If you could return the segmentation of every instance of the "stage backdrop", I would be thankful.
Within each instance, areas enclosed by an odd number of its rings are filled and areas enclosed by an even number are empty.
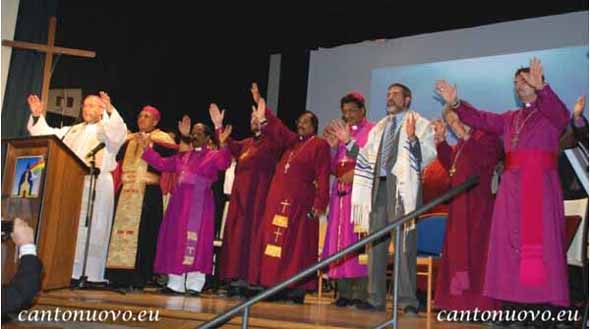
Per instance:
[[[377,120],[385,114],[385,99],[388,87],[392,82],[401,81],[410,88],[415,96],[412,101],[411,107],[430,119],[441,117],[443,102],[434,91],[434,81],[444,79],[457,86],[460,98],[465,99],[478,108],[484,109],[495,112],[502,112],[519,106],[513,87],[514,73],[518,67],[528,66],[530,58],[536,56],[541,60],[544,70],[546,80],[569,108],[571,109],[579,96],[588,94],[588,46],[583,46],[526,52],[514,54],[465,59],[417,65],[383,68],[373,70],[371,79],[370,96],[370,101],[373,105],[369,114],[370,119]]]
[[[423,71],[424,81],[415,77],[407,84],[414,90],[414,103],[417,110],[434,111],[434,108],[420,108],[421,104],[431,104],[434,79],[445,78],[458,84],[462,96],[470,100],[476,105],[494,107],[495,103],[487,102],[486,99],[496,99],[502,103],[492,110],[499,111],[514,106],[512,92],[512,74],[518,66],[528,65],[528,56],[536,55],[542,58],[547,71],[547,79],[563,96],[569,107],[574,98],[564,94],[565,90],[575,95],[587,93],[587,83],[576,89],[560,84],[571,78],[582,76],[588,78],[588,64],[587,51],[578,53],[573,50],[544,52],[548,50],[581,46],[588,48],[588,11],[529,19],[387,40],[370,41],[310,52],[307,108],[317,114],[322,128],[329,120],[340,117],[339,100],[347,91],[356,90],[363,92],[368,99],[369,117],[379,118],[384,112],[384,90],[371,89],[379,83],[374,80],[377,72],[397,69]],[[500,59],[506,60],[499,72],[477,64],[491,64]],[[573,54],[575,60],[584,61],[582,67],[576,67],[568,62]],[[427,73],[427,68],[440,69],[445,71]],[[559,73],[563,69],[573,72],[571,77],[565,72]],[[473,62],[469,69],[460,65]],[[493,57],[513,54],[513,56],[493,58]],[[397,80],[398,76],[390,75],[391,79]],[[479,96],[486,97],[480,101]]]

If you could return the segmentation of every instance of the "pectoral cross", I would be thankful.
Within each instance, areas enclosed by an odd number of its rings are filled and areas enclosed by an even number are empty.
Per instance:
[[[186,253],[189,255],[193,255],[195,250],[195,247],[187,246],[186,249]]]
[[[280,203],[283,206],[281,212],[284,213],[285,213],[285,208],[286,208],[291,205],[290,204],[287,200],[284,200],[284,201]]]
[[[275,235],[275,241],[273,242],[277,243],[278,240],[282,234],[280,228],[277,227],[277,230],[272,234]]]
[[[512,148],[514,149],[518,145],[519,139],[519,135],[515,134],[512,139],[511,141],[512,143]]]
[[[450,169],[449,171],[449,175],[451,178],[454,174],[456,170],[454,167]]]

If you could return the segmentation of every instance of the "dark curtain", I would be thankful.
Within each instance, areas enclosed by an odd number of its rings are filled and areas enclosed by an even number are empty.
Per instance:
[[[26,125],[29,115],[29,110],[25,99],[30,93],[40,94],[43,76],[44,54],[29,50],[13,49],[10,66],[2,108],[2,138],[27,136]],[[21,0],[19,5],[18,16],[16,24],[14,40],[41,43],[47,43],[49,17],[56,16],[57,0]]]
[[[294,131],[296,127],[295,122],[301,113],[307,110],[313,111],[313,109],[306,109],[306,104],[308,80],[308,74],[310,53],[309,50],[298,49],[282,51],[281,58],[281,64],[278,107],[278,117],[289,127]]]

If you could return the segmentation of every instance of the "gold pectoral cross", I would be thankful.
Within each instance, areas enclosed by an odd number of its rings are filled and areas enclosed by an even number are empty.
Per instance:
[[[449,176],[452,177],[456,171],[457,170],[453,167],[451,168],[450,168],[449,172]]]
[[[515,135],[512,139],[512,148],[516,148],[516,147],[518,144],[519,140],[519,136],[517,135]]]

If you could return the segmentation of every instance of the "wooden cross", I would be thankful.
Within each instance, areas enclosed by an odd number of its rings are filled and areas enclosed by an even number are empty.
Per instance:
[[[275,241],[274,241],[276,244],[278,240],[282,234],[279,227],[277,227],[277,232],[276,230],[273,234],[275,235]]]
[[[41,99],[43,103],[43,111],[46,112],[47,107],[50,81],[52,72],[51,73],[53,58],[53,54],[62,54],[81,57],[92,58],[96,57],[96,53],[93,51],[78,49],[58,47],[54,46],[56,27],[56,17],[51,17],[49,21],[48,36],[48,40],[47,44],[39,44],[20,41],[2,40],[2,45],[15,48],[33,50],[40,52],[46,53],[45,57],[42,90]]]

